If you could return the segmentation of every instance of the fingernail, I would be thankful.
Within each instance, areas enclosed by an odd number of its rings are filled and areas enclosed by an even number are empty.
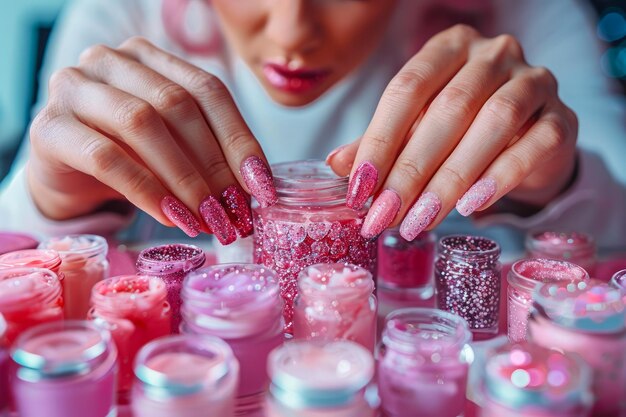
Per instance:
[[[200,232],[200,223],[189,209],[178,199],[172,196],[165,196],[160,202],[161,209],[167,218],[189,236],[194,237],[198,236]]]
[[[405,239],[409,241],[413,240],[424,230],[431,224],[441,209],[441,202],[438,196],[432,192],[428,192],[421,195],[420,197],[408,212],[399,229],[400,235]]]
[[[332,158],[348,146],[349,145],[341,145],[329,153],[325,161],[326,165],[330,165],[330,162]]]
[[[267,166],[261,159],[255,156],[252,156],[243,161],[240,170],[240,172],[249,190],[259,203],[261,207],[269,207],[277,202],[277,197],[270,169]]]
[[[250,236],[253,232],[253,226],[252,215],[248,199],[239,186],[231,185],[224,190],[221,195],[221,202],[225,209],[232,223],[236,229],[240,237],[245,237]]]
[[[215,236],[224,246],[235,241],[237,236],[235,229],[231,223],[228,215],[218,200],[214,196],[210,195],[200,202],[199,211],[204,221]]]
[[[462,215],[467,217],[487,202],[496,192],[496,181],[491,178],[483,178],[474,184],[458,201],[456,205],[457,211]]]
[[[360,164],[356,170],[350,181],[347,194],[346,203],[347,206],[355,210],[360,210],[364,205],[373,191],[377,183],[378,177],[378,170],[369,162],[365,161]]]
[[[376,237],[390,225],[396,216],[401,206],[401,200],[398,194],[394,191],[387,189],[385,189],[374,202],[368,212],[361,230],[361,234],[364,238],[369,239]]]

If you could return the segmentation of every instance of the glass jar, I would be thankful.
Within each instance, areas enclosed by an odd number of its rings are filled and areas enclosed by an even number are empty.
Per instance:
[[[281,292],[284,302],[284,314],[286,331],[292,334],[293,302],[297,294],[297,277],[302,269],[313,264],[336,262],[356,264],[375,274],[376,241],[362,238],[360,231],[368,207],[356,211],[346,207],[345,201],[348,185],[348,177],[337,177],[323,161],[298,161],[271,166],[278,197],[278,203],[268,208],[253,207],[255,231],[254,245],[255,249],[255,263],[260,263],[276,271],[280,280]]]
[[[66,319],[77,319],[82,320],[86,318],[88,314],[91,291],[96,282],[109,277],[109,263],[107,259],[108,247],[106,240],[102,237],[95,235],[67,235],[69,236],[50,238],[40,243],[39,248],[56,250],[62,260],[60,271],[64,276],[64,310]]]
[[[613,275],[610,281],[610,285],[615,288],[619,290],[622,294],[626,296],[626,269],[617,272]]]
[[[374,373],[374,360],[370,352],[358,344],[348,341],[341,341],[324,344],[312,341],[292,341],[273,351],[267,364],[272,383],[266,404],[266,417],[372,417],[376,415],[366,396],[367,388],[372,381]]]
[[[438,244],[438,253],[435,265],[436,296],[438,308],[460,315],[467,321],[470,329],[474,334],[474,338],[482,338],[496,334],[498,329],[501,281],[499,257],[500,253],[500,247],[496,242],[487,238],[475,236],[454,235],[443,237]]]
[[[590,389],[591,381],[591,373],[589,367],[581,360],[574,356],[528,343],[505,345],[488,353],[486,368],[484,372],[482,392],[481,417],[587,417],[591,408],[592,398]]]
[[[429,299],[433,294],[433,272],[435,256],[435,235],[429,232],[423,232],[412,241],[405,240],[399,233],[398,228],[392,228],[383,232],[378,242],[378,271],[377,275],[378,283],[381,289],[391,291],[399,291],[413,294],[419,299]]]
[[[307,267],[300,273],[298,281],[298,294],[294,303],[293,335],[295,339],[306,340],[319,340],[323,341],[350,340],[358,343],[373,353],[375,345],[376,333],[376,321],[377,301],[373,293],[374,283],[371,273],[365,269],[355,265],[336,263],[332,264],[319,264]]]
[[[188,273],[197,269],[204,265],[206,258],[204,251],[200,248],[192,245],[182,244],[168,244],[145,249],[139,254],[136,266],[140,274],[159,277],[165,282],[167,290],[167,300],[171,309],[171,333],[175,334],[179,333],[181,318],[180,310],[181,302],[180,294],[182,290],[182,284],[185,277]]]
[[[7,324],[1,313],[0,315],[0,416],[4,416],[7,411],[10,402],[9,389],[9,363],[10,359],[8,351],[8,347],[5,336],[7,328]]]
[[[594,415],[618,415],[626,412],[626,331],[625,325],[626,310],[619,291],[594,279],[587,282],[572,283],[560,282],[542,285],[535,293],[534,307],[528,326],[529,340],[542,346],[580,355],[591,366],[593,374]]]
[[[589,235],[582,233],[573,232],[569,233],[563,233],[551,231],[545,231],[528,234],[525,242],[528,258],[542,258],[563,260],[580,266],[586,270],[591,276],[594,276],[597,261],[596,254],[596,245],[594,239]]]
[[[526,340],[527,326],[532,300],[532,294],[542,283],[565,282],[572,282],[589,281],[589,274],[580,266],[564,261],[544,259],[527,259],[515,262],[512,266],[507,277],[508,284],[507,295],[508,333],[509,340],[513,342],[520,342]]]
[[[27,250],[23,250],[10,252],[0,256],[0,269],[21,267],[34,268],[41,268],[48,269],[54,273],[55,273],[63,289],[64,283],[64,276],[61,270],[62,259],[55,250],[47,249],[29,249]]]
[[[6,340],[9,345],[25,330],[36,325],[63,319],[63,303],[61,286],[56,274],[47,269],[37,268],[12,268],[0,270],[0,311],[7,323]]]
[[[387,317],[378,359],[378,382],[383,411],[387,417],[456,417],[462,415],[465,407],[468,372],[472,354],[469,344],[472,337],[465,320],[458,316],[444,311],[428,308],[408,308],[395,311]]]
[[[116,416],[115,397],[116,349],[111,342],[109,333],[87,321],[64,321],[41,325],[30,329],[20,336],[12,351],[12,357],[18,368],[13,381],[13,392],[16,407],[20,417],[112,417]]]
[[[142,348],[135,363],[136,382],[133,386],[132,401],[132,410],[135,417],[205,417],[213,416],[228,417],[233,416],[235,392],[238,382],[239,365],[228,345],[220,339],[209,336],[178,335],[155,340]]]
[[[254,413],[261,409],[265,393],[269,384],[266,362],[270,352],[284,342],[282,312],[282,302],[275,272],[261,265],[249,264],[223,264],[200,269],[189,274],[184,282],[182,294],[183,304],[182,309],[183,321],[181,332],[186,334],[209,335],[218,337],[227,342],[233,351],[240,365],[240,380],[237,394],[236,409],[238,415]]]

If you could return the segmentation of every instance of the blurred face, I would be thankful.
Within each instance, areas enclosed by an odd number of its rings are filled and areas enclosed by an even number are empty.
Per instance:
[[[249,66],[273,100],[287,106],[301,106],[312,102],[363,62],[379,43],[385,31],[396,0],[211,0],[219,17],[228,42]]]

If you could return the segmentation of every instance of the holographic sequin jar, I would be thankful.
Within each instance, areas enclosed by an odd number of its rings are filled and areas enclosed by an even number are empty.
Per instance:
[[[278,164],[272,167],[278,198],[278,203],[268,208],[254,207],[253,211],[255,230],[254,246],[256,263],[260,263],[277,272],[281,287],[281,295],[285,303],[284,312],[286,331],[292,333],[293,302],[297,293],[297,277],[301,270],[310,265],[321,263],[351,263],[362,267],[374,273],[376,250],[376,241],[364,239],[359,233],[368,207],[357,211],[347,208],[345,199],[348,187],[348,177],[337,177],[323,161],[301,161]]]
[[[441,238],[438,244],[438,253],[435,264],[435,278],[438,308],[457,314],[466,320],[475,338],[483,338],[495,334],[498,328],[501,281],[499,256],[500,248],[496,242],[484,237],[455,235]]]
[[[592,276],[594,276],[597,260],[596,255],[596,245],[593,237],[583,233],[572,232],[570,233],[564,233],[549,231],[535,232],[528,235],[525,242],[527,253],[529,258],[542,258],[563,260],[580,266],[586,270]]]

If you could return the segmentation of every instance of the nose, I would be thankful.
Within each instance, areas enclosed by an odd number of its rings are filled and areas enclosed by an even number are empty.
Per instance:
[[[276,0],[272,8],[267,17],[266,25],[265,29],[266,35],[270,42],[274,43],[280,50],[288,55],[294,55],[305,54],[316,48],[320,43],[320,28],[316,20],[315,9],[311,3],[311,0]]]

